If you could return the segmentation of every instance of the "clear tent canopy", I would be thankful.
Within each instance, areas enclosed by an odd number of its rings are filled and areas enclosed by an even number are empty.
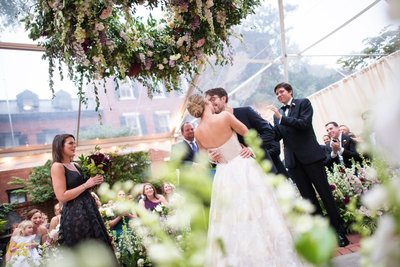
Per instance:
[[[20,166],[33,166],[44,163],[44,159],[50,158],[51,144],[54,135],[68,132],[76,136],[83,152],[98,145],[107,150],[132,151],[158,149],[169,151],[170,147],[179,137],[180,126],[183,121],[193,120],[185,110],[186,97],[193,93],[200,93],[215,87],[224,87],[229,93],[230,106],[250,105],[268,120],[272,119],[265,112],[265,107],[270,104],[279,105],[275,100],[273,88],[276,83],[287,80],[294,86],[297,97],[305,97],[341,79],[350,73],[344,73],[336,61],[340,58],[356,54],[363,49],[363,40],[368,37],[377,36],[390,27],[398,27],[387,15],[388,2],[367,0],[342,1],[282,1],[273,1],[262,1],[262,5],[236,28],[237,37],[232,37],[233,51],[229,51],[233,58],[232,64],[221,66],[206,64],[202,73],[195,76],[190,83],[183,77],[178,91],[167,92],[163,85],[159,84],[157,92],[149,95],[149,90],[133,79],[120,80],[109,78],[96,82],[101,89],[98,95],[101,105],[96,109],[93,85],[86,86],[88,100],[85,104],[79,101],[75,84],[68,78],[66,69],[62,82],[55,72],[54,97],[49,88],[48,62],[42,59],[43,49],[28,37],[22,23],[15,23],[16,15],[1,12],[0,51],[0,144],[1,169],[16,167],[15,157],[30,157],[19,161]]]

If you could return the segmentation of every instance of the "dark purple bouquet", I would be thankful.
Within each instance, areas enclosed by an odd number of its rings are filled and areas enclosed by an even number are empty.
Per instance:
[[[94,151],[88,156],[81,155],[79,158],[79,163],[82,168],[86,178],[92,177],[98,174],[105,176],[108,174],[111,169],[112,163],[112,161],[109,155],[100,152],[100,147],[96,145]]]

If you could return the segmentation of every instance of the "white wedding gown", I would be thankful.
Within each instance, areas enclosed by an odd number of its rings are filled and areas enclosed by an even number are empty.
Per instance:
[[[241,147],[235,132],[232,137],[218,149],[223,158],[223,163],[218,164],[214,178],[212,192],[209,222],[207,256],[205,267],[223,267],[227,266],[238,267],[282,267],[301,266],[305,265],[299,258],[294,249],[292,237],[285,222],[274,196],[273,190],[267,186],[265,182],[266,176],[256,161],[252,158],[242,158],[239,154]]]

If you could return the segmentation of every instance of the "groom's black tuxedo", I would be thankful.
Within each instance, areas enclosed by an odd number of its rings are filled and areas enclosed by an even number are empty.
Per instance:
[[[310,101],[307,99],[293,99],[293,100],[289,109],[288,116],[283,116],[280,123],[275,117],[274,119],[276,139],[277,140],[283,139],[284,145],[284,154],[285,164],[287,168],[293,168],[296,166],[297,162],[301,164],[308,164],[322,160],[325,158],[325,154],[317,141],[315,133],[313,129],[312,122],[313,110]]]
[[[317,141],[315,133],[312,126],[313,109],[311,103],[308,99],[293,99],[287,116],[283,115],[280,121],[274,116],[274,121],[275,139],[278,141],[283,139],[285,160],[290,176],[295,182],[303,198],[310,200],[314,205],[316,209],[316,213],[322,214],[322,210],[319,203],[315,190],[317,191],[326,209],[332,225],[339,233],[343,233],[342,222],[328,183],[323,161],[325,158],[325,153]],[[279,113],[283,113],[282,107]]]
[[[234,116],[245,125],[249,129],[255,129],[258,133],[259,137],[263,140],[262,147],[265,153],[265,159],[267,159],[271,162],[272,166],[271,172],[277,173],[277,170],[273,161],[268,151],[267,147],[277,145],[279,149],[279,143],[274,141],[274,134],[273,127],[256,112],[250,107],[241,107],[237,108],[234,108],[233,111]],[[244,140],[242,136],[238,135],[239,142],[242,144],[245,144]]]

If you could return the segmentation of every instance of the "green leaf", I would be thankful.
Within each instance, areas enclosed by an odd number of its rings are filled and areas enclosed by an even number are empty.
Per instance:
[[[310,231],[302,234],[295,238],[295,247],[299,254],[305,259],[309,262],[313,264],[318,265],[324,264],[328,262],[332,256],[334,251],[337,246],[337,242],[335,233],[331,228],[323,227],[317,227],[319,228],[314,228]]]

